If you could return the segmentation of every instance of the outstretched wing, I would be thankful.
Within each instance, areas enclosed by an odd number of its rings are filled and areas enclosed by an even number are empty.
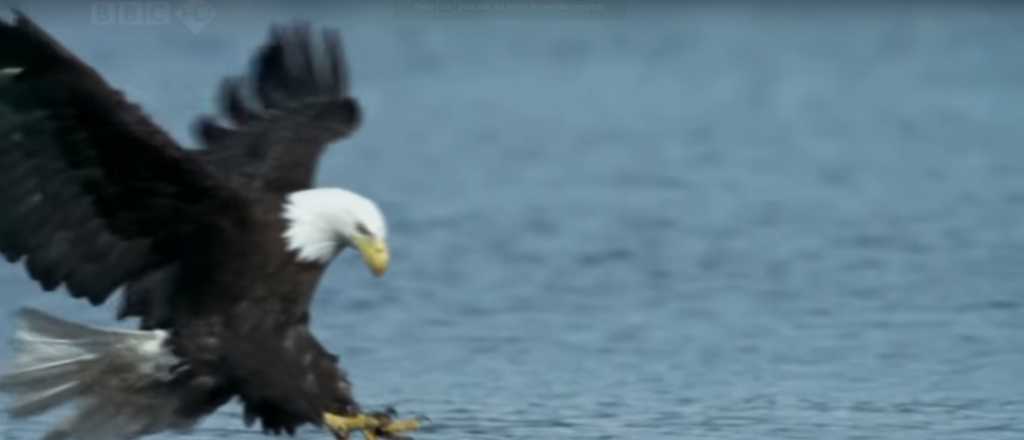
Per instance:
[[[242,198],[204,164],[184,150],[103,79],[23,15],[18,14],[13,22],[0,22],[0,169],[0,251],[12,262],[25,258],[28,273],[48,291],[63,284],[73,296],[88,298],[93,304],[105,301],[119,286],[129,284],[152,270],[173,263],[184,251],[183,247],[203,237],[241,213]]]
[[[359,125],[360,113],[356,100],[349,96],[348,74],[337,32],[325,29],[318,41],[306,22],[292,25],[272,27],[269,40],[253,58],[251,70],[247,76],[226,78],[223,83],[220,96],[222,116],[229,125],[223,125],[210,116],[200,117],[195,126],[198,136],[206,148],[198,154],[221,172],[258,186],[265,190],[283,193],[311,187],[319,158],[327,145],[350,134]]]

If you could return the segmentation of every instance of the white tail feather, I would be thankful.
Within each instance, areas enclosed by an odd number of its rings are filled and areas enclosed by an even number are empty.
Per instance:
[[[17,314],[18,327],[14,337],[15,357],[13,368],[0,376],[0,391],[16,397],[6,410],[14,418],[30,417],[70,403],[77,405],[78,410],[47,435],[46,439],[125,440],[168,429],[187,429],[194,421],[181,419],[174,414],[176,401],[165,385],[173,378],[172,370],[179,362],[166,345],[168,334],[163,330],[143,331],[103,329],[65,321],[36,310],[24,309]]]

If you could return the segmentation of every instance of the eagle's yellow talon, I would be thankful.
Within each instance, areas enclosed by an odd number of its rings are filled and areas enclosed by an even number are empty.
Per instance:
[[[414,419],[391,419],[386,416],[380,416],[365,414],[358,414],[350,416],[343,416],[330,413],[324,413],[323,420],[330,430],[341,438],[347,439],[349,434],[353,431],[361,431],[366,440],[378,440],[378,433],[388,437],[416,430],[421,427],[421,421]]]
[[[380,428],[380,419],[363,414],[359,414],[351,416],[342,416],[331,413],[324,413],[324,423],[333,430],[339,432],[348,432],[358,430],[370,430]]]
[[[400,434],[417,430],[421,428],[421,421],[416,419],[401,419],[397,420],[391,420],[389,423],[382,427],[382,431],[383,431],[389,434]]]

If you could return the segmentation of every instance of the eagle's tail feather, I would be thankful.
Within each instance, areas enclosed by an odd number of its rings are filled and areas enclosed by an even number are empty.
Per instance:
[[[57,407],[77,397],[86,383],[82,379],[94,373],[103,352],[110,348],[113,338],[104,338],[99,330],[55,318],[35,310],[26,309],[19,312],[17,317],[18,327],[14,337],[16,352],[14,369],[0,376],[0,391],[14,394],[17,398],[8,408],[8,413],[14,417],[29,417]]]
[[[59,406],[78,395],[81,391],[81,386],[77,381],[55,386],[54,387],[19,395],[15,402],[8,407],[8,413],[13,417],[17,418],[34,416]]]
[[[183,429],[184,422],[174,414],[174,397],[167,384],[173,377],[172,371],[178,361],[166,346],[167,333],[163,331],[140,331],[103,329],[65,321],[36,310],[24,309],[17,314],[18,327],[14,336],[15,356],[13,368],[0,376],[0,391],[15,396],[14,400],[7,408],[7,413],[16,418],[31,417],[69,403],[75,403],[78,411],[64,420],[56,430],[47,435],[48,439],[70,438],[87,439],[131,439],[147,433],[170,429]]]
[[[68,382],[69,378],[81,371],[90,367],[89,363],[95,363],[96,356],[88,355],[84,355],[65,359],[42,363],[38,365],[19,368],[0,376],[0,391],[11,392],[25,391],[30,392],[62,385]]]

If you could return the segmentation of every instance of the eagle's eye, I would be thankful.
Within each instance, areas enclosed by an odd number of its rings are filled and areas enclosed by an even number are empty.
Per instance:
[[[361,222],[356,224],[356,231],[361,234],[365,236],[371,236],[373,235],[365,225],[365,224]]]

